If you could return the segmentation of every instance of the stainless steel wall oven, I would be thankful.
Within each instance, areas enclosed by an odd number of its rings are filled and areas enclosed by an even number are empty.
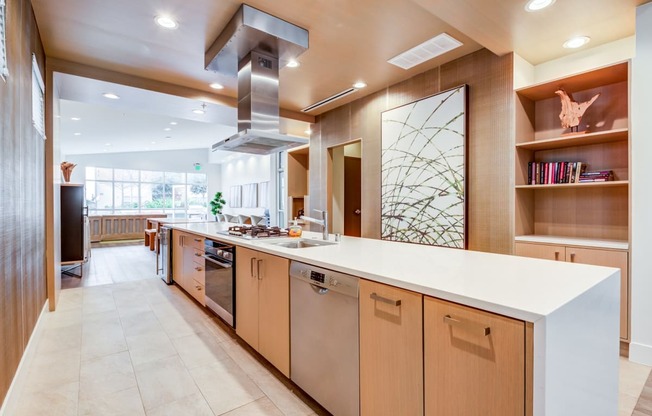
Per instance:
[[[221,242],[205,239],[205,276],[206,306],[230,325],[235,328],[235,250],[234,246]]]

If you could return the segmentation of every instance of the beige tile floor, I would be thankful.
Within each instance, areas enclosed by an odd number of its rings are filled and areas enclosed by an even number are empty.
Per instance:
[[[6,416],[67,415],[75,416],[132,415],[180,416],[193,415],[311,415],[322,412],[308,400],[304,402],[274,374],[251,355],[217,319],[204,312],[177,287],[165,285],[153,272],[154,255],[140,246],[95,249],[84,284],[98,284],[102,285],[62,290],[57,312],[44,314],[33,342],[33,354],[26,359],[13,390],[7,401]],[[619,416],[632,415],[650,373],[650,368],[620,358]],[[652,415],[651,407],[639,404],[634,416]],[[108,273],[102,264],[111,265]]]

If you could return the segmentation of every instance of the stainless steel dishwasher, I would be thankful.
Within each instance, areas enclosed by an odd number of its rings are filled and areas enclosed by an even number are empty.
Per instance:
[[[359,338],[358,334],[359,322],[358,304],[359,284],[357,277],[294,261],[290,268],[291,338],[291,379],[333,415],[342,416],[359,415]]]

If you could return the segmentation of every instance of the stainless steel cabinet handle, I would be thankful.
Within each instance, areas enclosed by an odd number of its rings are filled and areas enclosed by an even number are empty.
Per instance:
[[[254,264],[256,260],[256,258],[252,257],[250,260],[250,275],[252,278],[255,277],[254,274]]]
[[[444,315],[443,322],[451,326],[454,326],[472,333],[475,333],[482,336],[488,336],[491,332],[490,327],[486,327],[482,325],[453,318],[451,315]]]
[[[195,270],[198,271],[202,271],[202,268],[197,266],[196,268],[195,266]]]
[[[195,252],[194,255],[198,257],[202,257],[203,255],[197,252]]]
[[[570,261],[573,262],[574,262],[575,258],[575,253],[570,253]]]
[[[264,260],[261,259],[257,260],[257,276],[259,280],[262,280],[262,277],[260,271],[260,266],[263,261]]]
[[[374,292],[370,294],[370,298],[374,300],[378,301],[395,306],[401,306],[401,300],[394,300],[383,297],[378,295],[378,294]]]
[[[194,241],[196,242],[200,242],[203,241],[199,238],[194,238]]]

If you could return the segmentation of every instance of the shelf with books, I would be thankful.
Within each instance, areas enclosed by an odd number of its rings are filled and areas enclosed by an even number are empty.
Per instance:
[[[544,184],[528,185],[518,185],[514,188],[519,189],[550,189],[573,188],[598,187],[621,187],[629,185],[629,181],[625,180],[619,180],[617,181],[591,182],[571,183]]]

